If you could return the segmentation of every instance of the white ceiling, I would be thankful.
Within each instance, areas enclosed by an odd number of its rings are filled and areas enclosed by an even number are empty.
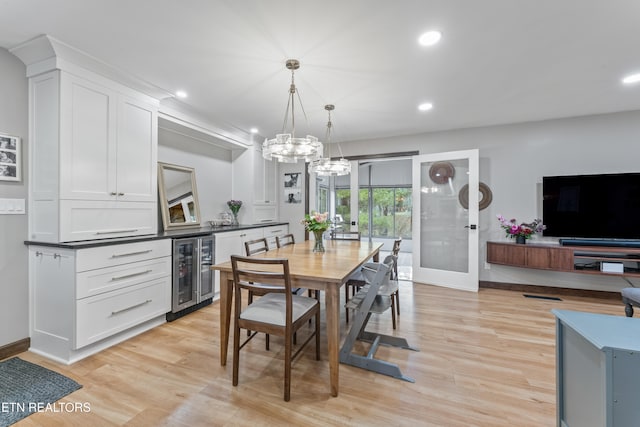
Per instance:
[[[640,0],[325,0],[0,0],[0,46],[9,49],[41,34],[47,34],[171,93],[182,88],[190,95],[184,102],[216,121],[232,124],[245,131],[257,126],[262,137],[281,133],[291,75],[284,64],[289,57],[301,60],[295,78],[308,119],[306,123],[297,111],[297,132],[324,137],[327,117],[324,104],[335,103],[333,141],[339,142],[443,130],[640,109],[640,84],[625,86],[620,83],[623,76],[640,71]],[[436,47],[427,48],[417,45],[418,35],[429,29],[441,30],[444,39]],[[432,101],[434,110],[424,113],[416,111],[418,103]]]

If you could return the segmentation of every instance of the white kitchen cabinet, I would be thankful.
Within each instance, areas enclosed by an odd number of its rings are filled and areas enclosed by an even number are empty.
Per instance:
[[[167,239],[77,249],[64,247],[29,245],[31,340],[31,351],[67,364],[74,362],[165,322],[165,314],[171,310],[171,240]]]
[[[275,237],[288,233],[288,224],[282,224],[280,225],[272,226],[215,233],[215,263],[217,264],[229,261],[232,255],[245,255],[244,242],[265,237],[267,238],[269,249],[276,249]],[[216,289],[220,289],[219,280],[219,271],[215,271],[215,277]]]
[[[57,69],[30,78],[31,180],[30,239],[47,242],[66,242],[157,233],[157,100],[88,72],[83,72],[81,76]]]
[[[277,199],[276,188],[277,178],[277,172],[276,161],[264,159],[262,155],[262,148],[260,144],[256,144],[254,147],[254,204],[276,205]]]

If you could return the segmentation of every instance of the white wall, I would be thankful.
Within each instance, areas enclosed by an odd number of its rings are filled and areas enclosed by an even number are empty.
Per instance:
[[[29,337],[28,308],[28,252],[24,242],[27,238],[27,215],[0,215],[0,347]],[[22,182],[0,181],[0,198],[28,198],[28,100],[28,85],[25,66],[20,60],[4,49],[0,48],[0,93],[2,97],[0,104],[0,133],[22,137]]]
[[[231,169],[231,151],[205,143],[193,139],[161,128],[158,134],[159,145],[158,150],[158,161],[194,168],[196,173],[196,183],[200,205],[200,211],[203,225],[208,225],[206,221],[219,217],[220,213],[229,211],[226,202],[232,198]],[[160,218],[158,227],[162,230],[162,222]]]
[[[289,231],[294,234],[295,241],[300,242],[304,241],[305,231],[304,227],[300,221],[304,218],[305,210],[304,197],[306,184],[305,167],[304,163],[301,161],[295,164],[287,163],[278,163],[278,169],[277,192],[279,199],[279,219],[280,221],[289,223]],[[284,178],[284,173],[300,173],[299,184],[302,191],[303,199],[301,203],[285,203]]]
[[[628,285],[622,279],[569,273],[558,273],[491,265],[489,271],[484,267],[486,240],[506,240],[495,217],[499,214],[525,221],[541,216],[540,189],[543,175],[558,175],[606,173],[640,171],[640,111],[471,129],[344,143],[342,147],[345,156],[417,150],[422,154],[476,148],[480,148],[480,181],[489,185],[493,194],[493,202],[487,209],[480,211],[480,279],[484,280],[615,291]],[[545,239],[554,242],[558,239]]]

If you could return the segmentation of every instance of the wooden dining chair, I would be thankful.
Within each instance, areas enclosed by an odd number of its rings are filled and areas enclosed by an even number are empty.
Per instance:
[[[293,244],[295,244],[295,239],[293,234],[286,234],[282,236],[276,236],[276,245],[278,248],[286,246]]]
[[[268,243],[266,238],[262,238],[258,239],[252,240],[244,242],[246,256],[249,256],[265,252],[267,252],[269,249]]]
[[[239,374],[239,352],[258,332],[284,337],[285,348],[284,361],[284,401],[290,401],[291,369],[292,361],[311,339],[315,337],[315,358],[320,361],[320,303],[315,299],[292,293],[288,259],[269,259],[245,257],[232,255],[231,260],[234,280],[235,300],[234,312],[233,385],[237,387]],[[315,319],[313,330],[295,352],[293,352],[293,337],[296,332],[307,324],[310,319]],[[265,295],[243,308],[242,298],[243,290],[258,292],[265,282],[271,286]],[[254,331],[240,344],[240,329]]]

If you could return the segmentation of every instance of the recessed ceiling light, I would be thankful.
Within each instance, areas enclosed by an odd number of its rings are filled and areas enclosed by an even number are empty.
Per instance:
[[[253,135],[254,134],[258,133],[258,129],[254,127],[250,129],[250,131]]]
[[[636,83],[640,82],[640,73],[635,74],[629,75],[622,79],[622,82],[625,84],[629,84]]]
[[[419,105],[418,108],[421,111],[428,111],[432,109],[434,104],[426,102]]]
[[[441,40],[442,34],[438,31],[428,31],[421,35],[418,40],[419,43],[424,46],[432,46],[436,44]]]
[[[186,92],[182,90],[179,90],[175,92],[175,95],[179,98],[186,98],[188,96]]]

